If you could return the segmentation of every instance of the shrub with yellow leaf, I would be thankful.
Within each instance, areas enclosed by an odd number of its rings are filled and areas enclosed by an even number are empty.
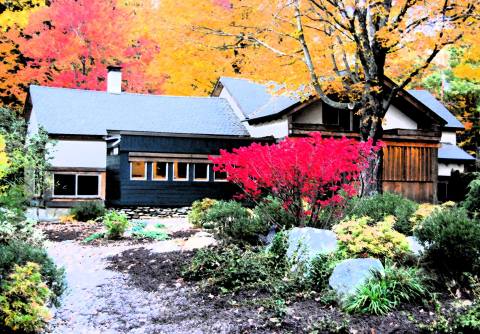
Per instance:
[[[40,272],[40,266],[32,261],[23,266],[15,265],[13,271],[3,283],[0,290],[0,322],[15,332],[24,332],[28,333],[39,332],[45,327],[46,323],[51,317],[50,311],[47,307],[47,302],[50,298],[51,292],[47,286],[42,280]]]
[[[453,207],[457,204],[456,203],[451,201],[448,201],[440,205],[436,205],[428,203],[423,203],[418,206],[418,208],[409,220],[412,224],[414,229],[420,224],[427,218],[432,215],[435,211]]]
[[[60,223],[70,223],[75,222],[75,215],[71,214],[66,214],[68,215],[61,215],[59,219]]]
[[[337,235],[339,242],[339,251],[345,253],[345,255],[353,257],[374,257],[383,259],[387,258],[392,259],[397,259],[407,254],[410,249],[406,236],[392,229],[396,219],[392,216],[385,217],[384,220],[374,223],[374,220],[367,216],[358,218],[354,216],[343,221],[334,227],[333,230]]]

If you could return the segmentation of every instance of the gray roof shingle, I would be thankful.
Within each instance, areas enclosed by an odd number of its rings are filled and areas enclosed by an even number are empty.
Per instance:
[[[188,134],[239,136],[249,136],[247,130],[236,116],[227,101],[223,98],[209,97],[187,97],[135,94],[127,93],[115,94],[99,91],[47,87],[32,85],[30,91],[33,108],[39,124],[52,134],[106,135],[108,130],[138,131],[149,132]]]
[[[452,144],[442,143],[442,144],[438,151],[438,158],[442,160],[458,160],[473,161],[476,159],[473,157],[458,146]]]
[[[277,114],[299,102],[301,100],[289,96],[281,95],[272,95],[269,91],[269,86],[253,82],[249,80],[245,79],[226,77],[221,77],[220,81],[236,101],[240,108],[246,119],[254,119]],[[273,84],[278,86],[278,84],[273,83]]]
[[[276,114],[289,107],[300,102],[300,99],[288,96],[278,96],[272,95],[266,85],[255,83],[246,79],[233,78],[229,77],[223,77],[219,79],[223,85],[235,99],[244,115],[248,119],[253,119]],[[463,124],[439,101],[429,92],[425,90],[409,90],[408,92],[423,104],[447,122],[446,127],[460,129],[464,128]]]
[[[439,101],[429,92],[425,90],[409,90],[407,91],[423,104],[429,108],[448,123],[444,127],[451,128],[460,129],[464,129],[463,124]]]

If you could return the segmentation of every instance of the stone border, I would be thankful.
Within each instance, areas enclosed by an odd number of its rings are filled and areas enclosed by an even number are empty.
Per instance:
[[[129,219],[144,219],[161,218],[165,218],[186,217],[191,209],[190,207],[170,208],[143,207],[125,207],[123,208],[115,208],[116,211],[124,213]]]

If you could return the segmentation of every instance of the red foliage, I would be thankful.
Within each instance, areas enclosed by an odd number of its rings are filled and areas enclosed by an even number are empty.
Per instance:
[[[247,147],[235,149],[231,152],[222,150],[219,157],[209,157],[215,164],[214,170],[228,173],[228,180],[240,186],[244,191],[243,195],[256,200],[263,195],[270,194],[282,201],[284,207],[298,218],[300,223],[316,223],[320,208],[342,204],[346,197],[351,197],[357,193],[355,186],[362,170],[366,168],[369,160],[381,146],[373,146],[371,142],[359,142],[353,139],[346,139],[322,138],[321,133],[312,133],[309,137],[301,138],[288,138],[277,144],[265,145],[255,143]]]
[[[118,6],[116,0],[52,0],[49,5],[38,10],[32,15],[24,32],[27,37],[18,40],[22,53],[30,60],[24,74],[29,80],[43,85],[100,90],[106,90],[107,65],[123,64],[124,89],[127,91],[151,93],[161,93],[161,86],[166,76],[160,72],[147,73],[146,69],[159,49],[155,42],[147,37],[147,33],[133,26],[134,13],[126,7]]]

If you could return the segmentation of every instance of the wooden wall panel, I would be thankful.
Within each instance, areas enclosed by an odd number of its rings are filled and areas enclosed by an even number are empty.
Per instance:
[[[391,143],[387,143],[383,150],[383,168],[382,181],[383,191],[387,191],[399,193],[407,197],[420,202],[436,202],[437,162],[437,145],[433,144],[424,144],[416,142],[408,143],[409,142]]]

